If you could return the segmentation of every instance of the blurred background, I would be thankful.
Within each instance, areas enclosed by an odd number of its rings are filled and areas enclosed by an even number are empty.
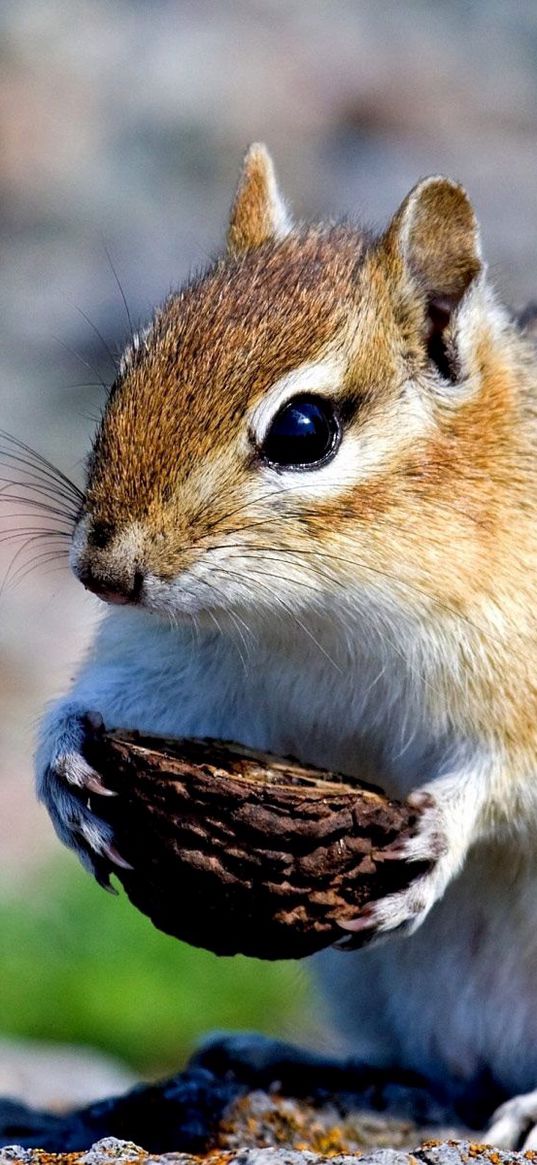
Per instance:
[[[153,306],[220,247],[243,150],[251,140],[265,139],[273,153],[285,193],[298,217],[351,215],[381,226],[419,176],[441,170],[463,181],[473,197],[483,225],[485,248],[500,294],[517,307],[537,293],[537,7],[532,0],[406,0],[222,0],[1,0],[0,19],[0,424],[80,480],[95,421],[114,371],[111,354],[120,353],[128,328],[123,293],[135,323],[147,319]],[[31,759],[35,726],[45,703],[64,690],[100,609],[59,563],[35,562],[8,539],[0,544],[0,1094],[27,1094],[38,1104],[83,1099],[125,1084],[135,1074],[155,1075],[178,1067],[201,1032],[217,1027],[255,1027],[294,1039],[316,1039],[307,967],[215,959],[160,935],[124,901],[104,895],[61,848],[33,793]],[[111,1061],[37,1047],[26,1040],[82,1045],[113,1057]],[[0,508],[4,536],[17,522]]]

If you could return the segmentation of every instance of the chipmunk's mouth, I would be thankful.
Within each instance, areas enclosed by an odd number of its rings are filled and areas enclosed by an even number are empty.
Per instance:
[[[91,586],[84,584],[85,588],[98,596],[104,602],[114,605],[128,605],[132,604],[132,600],[126,596],[116,592],[104,590],[105,591],[97,590]]]
[[[132,576],[110,579],[104,574],[97,572],[88,565],[75,569],[75,574],[86,590],[92,593],[105,602],[114,605],[138,605],[142,600],[144,581],[144,576],[141,571],[135,570]]]

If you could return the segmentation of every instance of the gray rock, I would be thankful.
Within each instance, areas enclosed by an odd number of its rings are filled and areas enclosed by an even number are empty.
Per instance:
[[[0,1040],[0,1094],[50,1111],[61,1111],[88,1104],[111,1095],[123,1093],[136,1083],[136,1077],[124,1064],[103,1052],[75,1045],[53,1044],[46,1041],[14,1040],[3,1036]]]
[[[386,1148],[363,1154],[343,1154],[329,1157],[311,1152],[278,1148],[244,1148],[230,1154],[215,1150],[205,1158],[207,1164],[224,1165],[323,1165],[327,1161],[332,1165],[367,1165],[469,1165],[525,1165],[536,1160],[537,1154],[530,1152],[512,1152],[495,1149],[491,1146],[470,1141],[446,1141],[417,1147],[412,1153]],[[97,1142],[84,1154],[46,1154],[46,1165],[108,1165],[112,1162],[136,1165],[200,1165],[202,1158],[183,1153],[149,1154],[132,1142],[107,1137]],[[0,1165],[45,1165],[42,1152],[13,1145],[0,1150]]]
[[[30,1165],[33,1158],[33,1150],[24,1148],[17,1145],[13,1145],[0,1149],[0,1165],[9,1162],[17,1162],[26,1165]]]
[[[132,1142],[120,1140],[113,1137],[106,1137],[95,1143],[91,1148],[78,1158],[78,1165],[104,1165],[112,1161],[120,1161],[124,1162],[137,1161],[145,1155],[144,1150]]]

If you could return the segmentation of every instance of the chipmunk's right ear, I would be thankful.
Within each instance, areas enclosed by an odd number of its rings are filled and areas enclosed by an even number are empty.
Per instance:
[[[431,356],[438,363],[443,362],[442,347],[454,310],[476,277],[483,269],[479,227],[473,207],[463,187],[450,179],[434,175],[419,182],[405,199],[388,228],[383,240],[383,246],[389,259],[403,262],[405,271],[410,275],[410,282],[423,297],[427,321],[427,341]],[[447,373],[447,365],[441,369]]]
[[[395,247],[425,294],[430,300],[443,300],[455,306],[482,267],[479,225],[469,198],[462,186],[446,177],[434,176],[420,181],[405,199],[391,223],[385,237],[386,247]]]
[[[241,174],[231,213],[227,236],[228,249],[233,255],[238,255],[267,241],[284,237],[291,229],[292,225],[279,190],[272,160],[265,146],[260,143],[254,143],[249,148],[245,157]]]

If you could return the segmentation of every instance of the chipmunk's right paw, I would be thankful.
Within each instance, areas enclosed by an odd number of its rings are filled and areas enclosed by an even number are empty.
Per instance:
[[[116,795],[103,784],[97,771],[90,765],[85,754],[89,743],[95,740],[103,730],[103,721],[99,714],[85,711],[74,705],[67,705],[54,712],[45,725],[43,739],[37,755],[37,796],[46,806],[57,834],[62,842],[76,852],[82,862],[103,886],[110,887],[109,876],[115,866],[131,868],[114,847],[112,827],[100,818],[97,807],[99,799]]]

